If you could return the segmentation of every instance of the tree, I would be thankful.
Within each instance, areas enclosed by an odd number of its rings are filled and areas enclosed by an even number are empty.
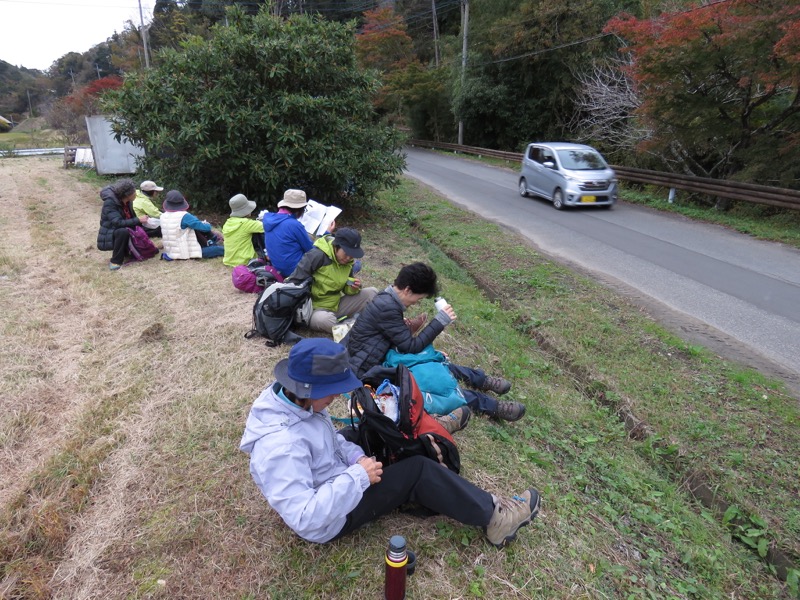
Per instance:
[[[214,26],[207,41],[193,36],[178,50],[163,50],[155,68],[126,77],[125,83],[106,105],[114,113],[115,131],[147,150],[142,169],[153,179],[164,180],[190,194],[193,203],[226,210],[228,197],[240,192],[257,201],[271,201],[289,187],[304,188],[311,197],[323,200],[340,199],[341,190],[355,189],[355,197],[370,198],[381,188],[395,183],[405,162],[397,152],[400,144],[399,134],[378,124],[372,105],[378,82],[357,68],[352,27],[305,15],[294,15],[284,20],[263,11],[253,18],[234,8],[228,10],[228,26]]]
[[[88,133],[85,122],[85,117],[93,115],[98,111],[101,97],[108,91],[118,89],[124,84],[120,76],[114,75],[95,80],[75,90],[67,96],[56,101],[48,112],[47,120],[51,127],[61,130],[65,135],[67,146],[88,143]]]
[[[629,44],[624,50],[633,59],[629,72],[643,101],[636,113],[652,131],[652,135],[640,145],[641,149],[657,152],[671,168],[701,176],[752,181],[798,187],[800,172],[796,158],[800,135],[800,5],[797,0],[729,0],[644,20],[623,15],[611,21],[605,29],[624,38]]]

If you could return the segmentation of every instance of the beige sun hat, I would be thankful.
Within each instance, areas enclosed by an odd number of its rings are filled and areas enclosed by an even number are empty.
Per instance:
[[[289,189],[285,191],[283,199],[277,205],[279,208],[284,207],[295,209],[304,208],[307,204],[307,198],[306,194],[303,190],[295,189]]]

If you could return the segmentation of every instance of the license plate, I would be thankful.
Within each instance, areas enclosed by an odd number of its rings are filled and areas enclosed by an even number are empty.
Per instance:
[[[582,196],[581,198],[581,202],[584,203],[592,203],[596,201],[596,196]]]

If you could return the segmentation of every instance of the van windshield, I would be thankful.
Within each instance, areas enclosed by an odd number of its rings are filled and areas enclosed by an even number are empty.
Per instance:
[[[599,153],[593,150],[558,150],[557,152],[562,167],[569,170],[602,170],[607,168],[607,164]]]

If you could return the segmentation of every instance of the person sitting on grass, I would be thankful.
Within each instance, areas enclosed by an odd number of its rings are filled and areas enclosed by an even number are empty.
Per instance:
[[[167,194],[164,202],[161,220],[162,236],[164,251],[162,258],[169,260],[182,260],[194,258],[211,258],[224,256],[223,238],[222,234],[214,229],[207,221],[202,221],[188,211],[189,204],[179,190],[170,190]]]
[[[103,204],[101,211],[100,224],[97,240],[97,248],[102,251],[112,251],[109,269],[113,271],[120,269],[129,253],[130,228],[145,224],[149,221],[147,215],[136,217],[131,207],[131,203],[137,194],[134,182],[129,179],[122,179],[100,190],[100,194]]]
[[[362,288],[361,278],[352,277],[356,259],[360,259],[364,254],[361,244],[361,235],[353,228],[338,228],[334,234],[321,237],[314,243],[314,247],[305,254],[295,270],[285,281],[299,283],[312,277],[311,294],[313,309],[309,327],[314,330],[330,333],[337,322],[353,317],[365,307],[377,293],[377,288]]]
[[[540,495],[534,487],[511,497],[499,497],[480,488],[429,458],[417,455],[387,466],[366,455],[359,445],[347,441],[334,430],[327,408],[338,396],[362,386],[349,367],[349,355],[344,347],[326,338],[306,338],[292,347],[288,359],[280,360],[274,368],[275,381],[269,384],[252,406],[239,449],[250,455],[250,473],[269,504],[298,536],[309,542],[325,543],[343,536],[411,501],[464,524],[482,528],[489,542],[501,549],[516,538],[518,530],[536,518],[540,508]]]
[[[456,314],[450,304],[438,311],[434,319],[425,326],[414,336],[410,330],[423,324],[419,321],[409,326],[403,315],[406,309],[418,303],[423,299],[435,296],[438,290],[436,273],[429,265],[419,262],[402,267],[393,284],[378,294],[364,309],[348,334],[347,345],[352,357],[352,365],[357,376],[362,377],[372,368],[382,365],[388,351],[394,349],[403,354],[416,354],[431,344],[447,325],[456,319]],[[507,393],[511,387],[510,382],[500,377],[489,376],[482,370],[448,363],[448,368],[456,379],[476,389],[460,388],[471,410],[502,420],[516,421],[525,415],[525,404],[513,401],[500,401],[484,392],[490,391],[501,395]]]
[[[312,249],[314,243],[305,228],[299,220],[302,217],[308,203],[306,194],[303,190],[295,189],[287,189],[284,193],[282,200],[278,202],[278,211],[274,213],[267,212],[262,216],[266,252],[272,265],[279,271],[282,276],[287,277],[294,271],[304,254]]]
[[[154,203],[158,195],[164,188],[156,185],[156,183],[150,180],[145,180],[140,185],[140,189],[136,191],[136,196],[132,204],[133,210],[136,216],[140,217],[144,215],[148,216],[148,221],[142,226],[149,237],[161,237],[160,218],[162,213]]]
[[[222,231],[225,241],[223,264],[232,267],[248,264],[252,260],[258,257],[258,252],[254,244],[254,238],[262,238],[264,231],[263,222],[249,218],[256,207],[256,203],[250,200],[243,194],[237,194],[228,201],[231,211],[230,216],[223,225]]]

